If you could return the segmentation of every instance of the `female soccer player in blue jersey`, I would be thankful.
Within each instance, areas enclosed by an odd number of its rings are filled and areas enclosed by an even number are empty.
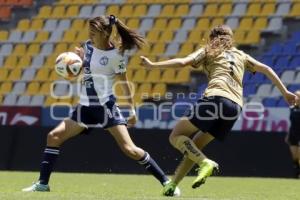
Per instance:
[[[184,160],[178,167],[172,181],[164,187],[164,195],[173,197],[176,186],[191,168],[195,164],[199,165],[198,176],[191,186],[197,188],[206,181],[206,180],[213,172],[218,170],[218,164],[205,156],[201,150],[211,141],[215,138],[219,140],[223,140],[231,130],[241,111],[243,104],[243,87],[242,82],[244,71],[259,72],[264,74],[275,84],[282,94],[285,100],[290,104],[295,104],[297,97],[292,93],[288,91],[276,74],[271,68],[261,63],[233,46],[232,30],[228,26],[222,25],[213,28],[210,33],[208,42],[206,46],[183,58],[179,58],[158,62],[152,62],[145,57],[141,56],[143,64],[147,67],[182,67],[190,65],[203,71],[208,76],[208,86],[205,91],[203,97],[199,99],[192,109],[187,112],[185,117],[178,121],[169,138],[172,145],[185,155]],[[195,133],[197,133],[195,137],[191,138]]]
[[[77,48],[76,52],[83,60],[83,74],[84,72],[82,93],[80,96],[80,101],[70,118],[65,119],[47,135],[47,146],[44,152],[44,157],[41,164],[39,180],[31,186],[22,190],[24,191],[51,191],[48,183],[53,167],[60,152],[59,147],[67,140],[79,134],[84,130],[92,126],[101,124],[102,127],[110,132],[123,152],[129,157],[145,167],[148,171],[164,185],[168,182],[168,179],[160,168],[147,152],[135,145],[131,139],[126,126],[127,122],[129,126],[133,126],[137,121],[128,81],[127,81],[124,51],[129,50],[136,47],[141,48],[145,43],[144,38],[139,35],[128,27],[113,15],[109,16],[101,16],[89,20],[89,34],[90,40],[84,43],[83,48]],[[124,95],[128,97],[131,105],[131,115],[126,122],[116,104],[116,99],[113,93],[113,86],[116,80],[122,80],[123,84]],[[109,40],[114,26],[121,38],[121,46],[118,48]]]

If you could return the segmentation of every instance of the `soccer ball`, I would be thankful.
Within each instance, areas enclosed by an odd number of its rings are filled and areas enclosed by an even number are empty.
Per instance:
[[[73,52],[63,52],[65,53],[61,53],[56,59],[55,65],[55,69],[56,73],[64,78],[68,79],[76,77],[80,74],[82,67],[82,60],[78,55]]]

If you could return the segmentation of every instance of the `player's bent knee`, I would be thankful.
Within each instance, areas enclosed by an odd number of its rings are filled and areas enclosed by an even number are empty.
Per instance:
[[[124,145],[122,148],[123,152],[129,157],[133,159],[138,160],[140,157],[138,150],[139,149],[135,146],[128,145]]]
[[[52,131],[48,133],[47,138],[47,145],[49,146],[56,147],[61,145],[63,141],[62,142],[62,138],[61,138],[59,133]]]

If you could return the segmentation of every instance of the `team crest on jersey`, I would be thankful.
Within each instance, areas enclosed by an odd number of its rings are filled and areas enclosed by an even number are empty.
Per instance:
[[[108,64],[108,57],[106,56],[102,56],[104,57],[101,57],[99,62],[100,64],[105,66],[106,65]]]

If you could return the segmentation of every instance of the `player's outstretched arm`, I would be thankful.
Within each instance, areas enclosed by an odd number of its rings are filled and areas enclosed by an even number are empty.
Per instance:
[[[194,60],[193,58],[189,56],[182,58],[176,58],[168,60],[158,62],[154,62],[150,61],[147,57],[141,56],[140,57],[142,61],[142,65],[144,65],[146,67],[157,67],[166,68],[170,67],[177,68],[184,67],[190,65],[191,65]]]
[[[264,64],[249,56],[247,62],[248,60],[248,66],[252,68],[254,71],[262,73],[268,77],[272,82],[279,90],[288,104],[291,105],[295,105],[297,101],[298,97],[294,94],[287,90],[287,89],[272,68]]]

